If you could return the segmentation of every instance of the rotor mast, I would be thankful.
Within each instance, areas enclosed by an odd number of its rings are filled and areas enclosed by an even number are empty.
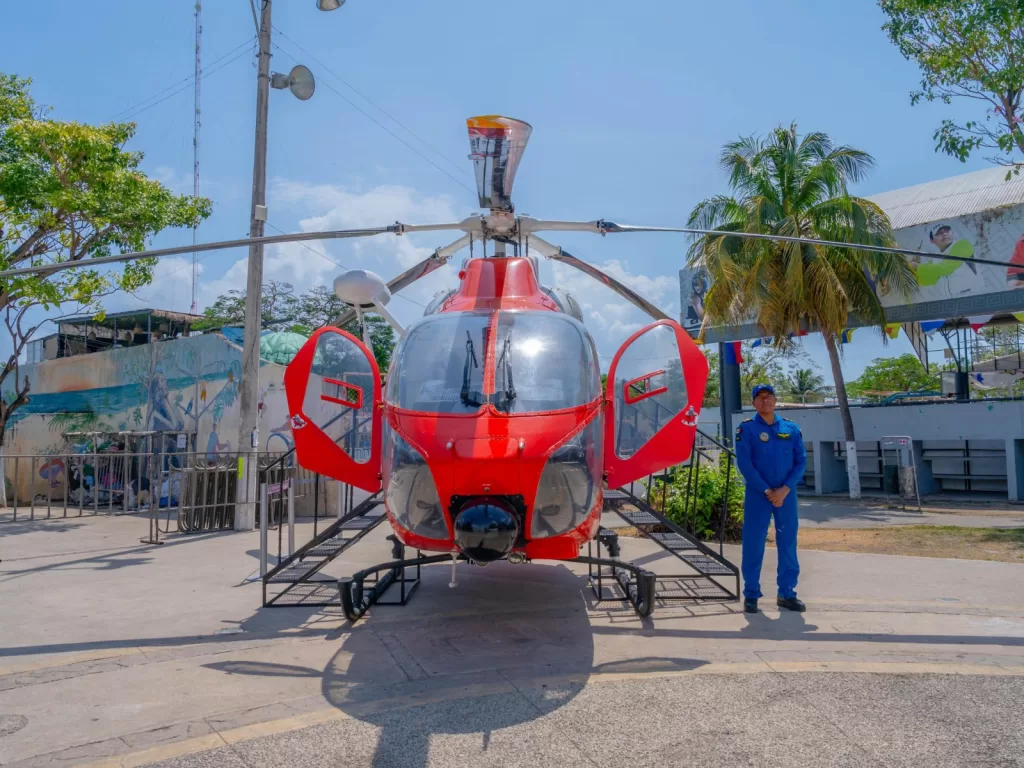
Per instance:
[[[467,123],[471,151],[469,156],[473,163],[480,207],[489,210],[488,223],[492,225],[484,230],[482,238],[486,257],[486,239],[494,240],[494,258],[505,258],[507,237],[515,228],[514,206],[512,200],[512,191],[518,166],[532,133],[532,127],[524,121],[497,115],[486,115],[468,118]]]

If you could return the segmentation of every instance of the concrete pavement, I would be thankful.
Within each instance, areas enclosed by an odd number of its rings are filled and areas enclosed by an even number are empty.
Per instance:
[[[945,502],[941,504],[923,502],[923,512],[908,504],[908,509],[887,508],[883,499],[867,497],[857,500],[833,496],[818,497],[801,493],[799,500],[800,525],[809,528],[835,528],[846,529],[883,527],[897,525],[934,525],[938,526],[1012,528],[1024,527],[1024,506],[1004,504],[980,504]]]
[[[781,614],[766,600],[764,614],[746,616],[736,604],[662,607],[646,622],[618,603],[594,604],[581,568],[559,564],[459,566],[457,588],[449,589],[450,568],[428,567],[421,589],[406,608],[380,607],[353,628],[332,609],[260,609],[260,585],[244,581],[256,566],[257,535],[231,533],[172,538],[161,548],[135,544],[146,531],[144,519],[100,518],[0,530],[0,765],[335,766],[526,765],[899,765],[942,764],[1023,765],[1024,659],[1024,565],[819,552],[802,552],[801,596],[810,605],[807,615]],[[387,531],[379,530],[331,573],[338,575],[388,558]],[[658,570],[669,566],[645,541],[626,540],[624,554]],[[774,550],[767,551],[763,584],[773,583]]]

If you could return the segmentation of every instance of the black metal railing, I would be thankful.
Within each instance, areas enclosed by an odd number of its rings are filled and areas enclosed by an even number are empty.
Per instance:
[[[722,498],[719,504],[716,536],[719,546],[719,555],[723,554],[729,511],[729,497],[736,454],[723,442],[698,429],[695,433],[690,459],[683,464],[668,468],[659,474],[652,474],[644,481],[639,481],[646,487],[640,496],[650,506],[673,519],[678,516],[668,515],[669,488],[684,483],[681,492],[683,507],[675,522],[693,536],[701,538],[706,531],[698,526],[699,516],[701,467],[717,463],[721,466],[724,462],[725,481]],[[636,483],[631,483],[628,490],[631,494],[636,495]],[[680,473],[685,473],[685,481],[680,480]]]

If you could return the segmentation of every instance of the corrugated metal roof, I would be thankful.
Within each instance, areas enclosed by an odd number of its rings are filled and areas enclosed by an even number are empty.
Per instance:
[[[883,193],[867,196],[887,213],[895,230],[1012,205],[1024,203],[1024,175],[1011,177],[1009,181],[1005,180],[1007,168],[995,166],[987,169]]]

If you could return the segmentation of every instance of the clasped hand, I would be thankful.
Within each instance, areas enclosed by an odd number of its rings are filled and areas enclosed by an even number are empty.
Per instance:
[[[781,507],[785,498],[788,496],[789,490],[789,486],[783,486],[776,489],[770,489],[764,493],[768,499],[775,508]]]

